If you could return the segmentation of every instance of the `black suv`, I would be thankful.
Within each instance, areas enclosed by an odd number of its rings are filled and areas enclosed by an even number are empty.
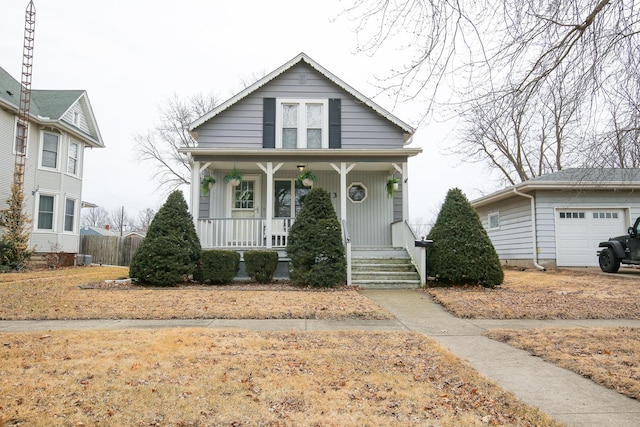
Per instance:
[[[609,273],[615,273],[619,270],[620,264],[633,264],[640,265],[640,217],[638,217],[632,227],[629,227],[627,235],[610,238],[608,241],[600,243],[598,247],[605,248],[597,252],[599,259],[599,264],[602,271]]]

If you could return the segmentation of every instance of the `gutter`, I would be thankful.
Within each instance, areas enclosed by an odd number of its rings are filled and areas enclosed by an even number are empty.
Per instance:
[[[535,197],[531,195],[519,192],[517,188],[513,186],[513,193],[520,196],[531,199],[532,232],[533,252],[533,260],[534,266],[540,270],[544,271],[547,269],[539,264],[538,265],[537,248],[537,236],[535,206]]]

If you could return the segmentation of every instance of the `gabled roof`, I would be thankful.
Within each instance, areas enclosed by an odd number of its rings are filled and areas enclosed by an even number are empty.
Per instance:
[[[56,124],[75,134],[91,145],[97,147],[104,147],[94,114],[89,102],[87,93],[83,90],[31,90],[31,96],[30,115],[33,121],[42,124]],[[0,66],[0,103],[16,111],[19,109],[21,84],[16,80]],[[80,104],[85,112],[89,127],[92,133],[88,133],[69,123],[62,120],[66,112],[76,104]]]
[[[192,131],[220,113],[230,107],[273,80],[300,62],[304,62],[361,102],[371,108],[377,113],[391,122],[403,130],[409,137],[415,133],[415,129],[406,123],[399,119],[364,95],[330,72],[304,53],[300,53],[295,57],[267,75],[196,120],[189,126],[189,130]]]
[[[471,201],[471,205],[476,208],[515,196],[519,193],[527,193],[537,190],[613,190],[635,190],[640,189],[640,168],[569,168],[554,173],[546,174]]]

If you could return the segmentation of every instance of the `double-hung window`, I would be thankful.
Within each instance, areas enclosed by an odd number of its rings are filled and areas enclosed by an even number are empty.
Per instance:
[[[69,142],[68,154],[67,169],[67,173],[73,175],[78,175],[78,166],[79,148],[79,144],[73,140]]]
[[[66,198],[65,203],[65,212],[64,227],[64,231],[69,232],[74,232],[75,206],[76,203],[74,199]]]
[[[326,99],[309,100],[293,99],[278,99],[276,107],[276,147],[287,149],[319,149],[328,148],[328,103]]]
[[[19,122],[16,125],[16,133],[14,151],[17,154],[26,154],[27,140],[27,131],[25,125]]]
[[[43,136],[43,140],[41,158],[41,166],[48,168],[57,169],[58,160],[59,142],[60,136],[57,134],[45,132]]]
[[[53,230],[54,209],[55,201],[55,197],[51,195],[45,195],[41,194],[39,197],[38,212],[38,219],[37,228],[41,230]]]

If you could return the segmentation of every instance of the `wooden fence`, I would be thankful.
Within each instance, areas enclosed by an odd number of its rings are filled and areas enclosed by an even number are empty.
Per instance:
[[[86,255],[91,255],[93,264],[114,265],[129,266],[133,256],[142,242],[143,238],[136,236],[123,237],[115,236],[100,236],[82,235],[80,238],[80,253]]]

